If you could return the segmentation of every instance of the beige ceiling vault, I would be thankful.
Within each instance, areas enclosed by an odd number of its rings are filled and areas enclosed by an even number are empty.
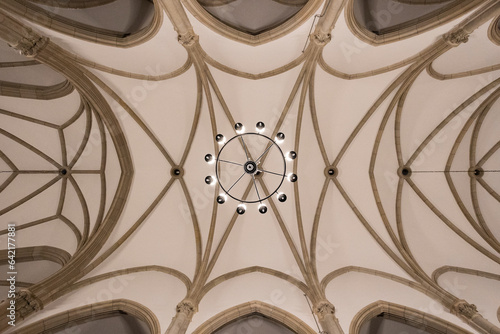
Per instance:
[[[239,320],[259,315],[295,333],[361,334],[374,317],[403,322],[431,333],[500,333],[500,57],[500,2],[494,0],[414,1],[309,0],[272,0],[271,7],[298,6],[289,19],[263,30],[245,31],[232,21],[210,15],[204,7],[237,6],[241,1],[156,0],[152,1],[8,0],[0,2],[0,275],[0,333],[31,333],[83,330],[82,324],[129,314],[153,334],[212,333],[229,324],[236,328]],[[280,189],[289,197],[283,204],[273,196],[266,201],[270,210],[262,216],[252,204],[241,217],[235,211],[238,202],[215,203],[221,189],[202,181],[215,170],[203,160],[206,153],[218,154],[216,135],[235,136],[234,123],[242,122],[250,132],[257,121],[266,123],[266,136],[286,133],[283,151],[296,150],[298,158],[287,163],[287,169],[298,175],[297,183],[285,182]],[[16,224],[17,285],[15,327],[8,325],[8,224]],[[255,187],[265,194],[273,192],[265,178],[258,178]],[[252,195],[254,183],[243,186],[244,197]]]

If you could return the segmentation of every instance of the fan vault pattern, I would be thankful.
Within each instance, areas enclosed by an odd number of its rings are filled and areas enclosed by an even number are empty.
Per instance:
[[[1,332],[38,333],[73,328],[82,322],[125,312],[146,323],[151,333],[209,333],[242,317],[261,314],[298,333],[314,333],[316,326],[309,303],[322,331],[329,333],[359,333],[362,324],[382,313],[433,332],[500,333],[499,302],[500,227],[498,217],[500,197],[499,70],[498,58],[500,3],[496,1],[431,1],[433,9],[373,32],[356,19],[355,1],[295,1],[303,8],[283,24],[255,35],[215,21],[195,0],[155,0],[149,23],[131,18],[135,31],[113,31],[64,17],[65,10],[108,6],[115,1],[40,1],[10,0],[0,2],[0,38],[5,42],[0,50],[0,137],[0,208],[2,249],[7,242],[7,224],[17,224],[18,291],[16,295],[16,328],[7,325],[7,285],[2,281]],[[220,189],[202,182],[211,169],[202,160],[206,152],[219,152],[216,133],[232,134],[237,121],[249,126],[263,119],[271,139],[280,131],[287,134],[284,150],[297,150],[298,158],[288,165],[301,179],[282,185],[289,201],[280,204],[271,196],[267,216],[251,210],[239,217],[233,205],[215,203]],[[397,16],[400,6],[423,6],[430,1],[379,1],[384,8],[371,15]],[[42,65],[64,76],[63,82],[46,84],[35,79]],[[258,192],[269,195],[269,185],[258,177]],[[243,197],[253,196],[254,183],[247,182]],[[7,272],[7,252],[1,252],[2,275]]]

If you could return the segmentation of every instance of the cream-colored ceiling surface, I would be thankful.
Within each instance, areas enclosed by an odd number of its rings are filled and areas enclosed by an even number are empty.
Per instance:
[[[15,224],[19,275],[15,329],[5,323],[8,285],[1,284],[2,332],[39,333],[52,328],[78,330],[78,323],[119,309],[145,322],[153,333],[209,333],[239,317],[259,313],[298,333],[355,333],[368,312],[392,305],[384,312],[423,324],[436,331],[448,324],[452,332],[500,333],[498,286],[500,278],[500,153],[499,50],[492,24],[500,15],[498,1],[476,1],[421,22],[395,15],[393,31],[377,38],[355,27],[351,1],[313,0],[282,26],[254,37],[212,21],[194,0],[156,0],[149,24],[131,34],[104,29],[85,15],[85,27],[72,19],[79,1],[64,9],[53,2],[51,10],[66,20],[23,12],[24,1],[10,0],[0,4],[0,113],[0,248],[7,249],[7,224]],[[269,212],[260,215],[257,204],[248,204],[244,216],[235,213],[238,202],[230,198],[220,206],[215,200],[221,188],[204,183],[206,175],[215,175],[214,165],[205,164],[204,155],[219,153],[215,135],[222,132],[228,139],[235,135],[234,123],[242,122],[250,133],[258,121],[266,123],[265,135],[273,138],[279,130],[287,135],[281,149],[298,152],[297,160],[286,162],[288,171],[299,175],[296,183],[285,181],[280,189],[289,198],[282,204],[273,196],[266,202]],[[126,2],[95,1],[86,5],[94,9],[131,5]],[[398,2],[377,2],[378,14],[397,8]],[[425,1],[401,1],[405,7],[425,7]],[[272,191],[264,178],[257,181],[259,192]],[[1,255],[2,278],[7,275],[7,255]],[[253,193],[253,183],[240,185]]]

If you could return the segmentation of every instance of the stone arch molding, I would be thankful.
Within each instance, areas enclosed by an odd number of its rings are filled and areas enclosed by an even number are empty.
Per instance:
[[[500,16],[497,17],[497,18],[492,21],[488,29],[488,36],[491,41],[495,44],[500,46]]]
[[[159,321],[153,312],[148,308],[136,302],[124,299],[115,300],[91,304],[65,311],[51,316],[19,329],[15,332],[18,334],[38,334],[49,333],[79,324],[89,321],[113,316],[122,313],[130,315],[146,323],[149,329],[151,334],[160,334],[161,332]]]
[[[363,23],[359,22],[355,16],[354,3],[360,0],[348,0],[345,9],[345,17],[347,25],[353,34],[358,38],[366,43],[373,45],[381,45],[390,43],[413,37],[435,28],[451,21],[473,9],[481,4],[482,0],[473,0],[464,2],[463,0],[454,0],[437,10],[419,17],[411,19],[405,22],[397,24],[389,28],[385,29],[378,34],[369,30]],[[388,8],[386,12],[388,16],[395,14]]]
[[[146,42],[155,36],[159,30],[162,24],[163,16],[162,8],[158,0],[152,0],[154,7],[154,12],[150,23],[144,28],[133,33],[118,32],[89,25],[78,22],[60,15],[52,15],[46,10],[39,6],[37,1],[32,2],[28,1],[0,1],[0,9],[4,9],[40,25],[58,32],[90,42],[116,47],[127,48],[135,46]],[[109,3],[114,1],[103,1],[96,3],[89,1],[86,5],[85,2],[78,1],[66,8],[83,9]],[[53,5],[58,8],[63,8],[62,1],[48,0],[45,4]]]
[[[35,261],[49,261],[58,264],[62,267],[71,259],[71,254],[64,250],[59,248],[48,246],[32,246],[28,247],[16,248],[16,263],[23,263]],[[0,265],[8,265],[8,254],[7,249],[0,249]],[[26,288],[37,282],[32,282],[16,281],[16,286],[20,288]],[[9,286],[10,282],[5,280],[0,282],[0,286]],[[7,296],[0,296],[0,300],[4,301]]]
[[[350,326],[349,334],[359,334],[361,328],[364,323],[384,312],[384,316],[388,319],[399,321],[429,333],[438,334],[442,333],[453,334],[471,334],[470,332],[447,321],[436,316],[401,305],[380,300],[368,305],[358,312],[353,319]]]
[[[265,31],[256,35],[249,34],[234,28],[218,20],[209,13],[199,4],[197,0],[183,0],[182,2],[192,15],[196,17],[201,23],[223,36],[236,41],[253,46],[261,45],[284,36],[300,26],[312,16],[323,2],[323,0],[309,0],[302,9],[289,19],[276,27]]]
[[[316,332],[305,323],[297,317],[275,306],[259,301],[251,301],[233,307],[219,313],[208,320],[198,327],[192,334],[210,334],[225,325],[247,316],[257,314],[270,319],[286,327],[299,334],[316,334]]]
[[[46,305],[54,300],[53,296],[83,276],[95,266],[88,266],[100,250],[112,232],[120,217],[132,184],[133,172],[133,166],[131,154],[124,133],[116,116],[105,98],[90,79],[86,75],[85,69],[75,63],[67,52],[49,40],[46,36],[40,35],[10,15],[0,10],[0,18],[2,22],[0,33],[0,38],[24,55],[47,65],[64,76],[80,94],[82,98],[102,119],[104,125],[114,147],[120,170],[119,179],[106,212],[97,231],[88,237],[86,241],[63,267],[52,275],[20,292],[16,299],[16,310],[19,315],[16,320],[20,321],[40,310]],[[7,313],[6,302],[2,302],[0,306],[0,315],[3,319]],[[0,322],[0,332],[8,326],[6,322]],[[5,2],[1,2],[1,8]]]
[[[27,262],[41,260],[45,260],[53,262],[59,264],[63,266],[70,260],[71,256],[68,252],[62,249],[54,247],[48,246],[32,246],[28,247],[16,248],[16,262]],[[6,249],[2,249],[2,252],[0,252],[0,266],[8,263],[8,258]]]

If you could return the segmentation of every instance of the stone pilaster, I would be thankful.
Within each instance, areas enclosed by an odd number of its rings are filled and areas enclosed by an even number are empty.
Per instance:
[[[500,328],[494,325],[483,317],[478,311],[476,305],[470,304],[464,300],[459,300],[452,305],[451,312],[453,313],[470,325],[480,331],[484,333],[493,334],[500,334]]]
[[[166,13],[174,27],[175,31],[177,32],[179,36],[184,36],[185,34],[193,31],[193,28],[187,16],[182,4],[180,0],[161,0],[161,4],[162,4],[164,8]]]
[[[176,306],[176,315],[172,319],[172,321],[167,330],[165,334],[182,334],[186,333],[188,327],[194,314],[197,312],[197,307],[194,302],[188,300],[184,300]]]
[[[335,309],[334,305],[327,301],[321,301],[314,306],[314,312],[318,318],[319,322],[321,326],[322,330],[321,334],[344,334],[341,328],[337,318],[335,316]]]

